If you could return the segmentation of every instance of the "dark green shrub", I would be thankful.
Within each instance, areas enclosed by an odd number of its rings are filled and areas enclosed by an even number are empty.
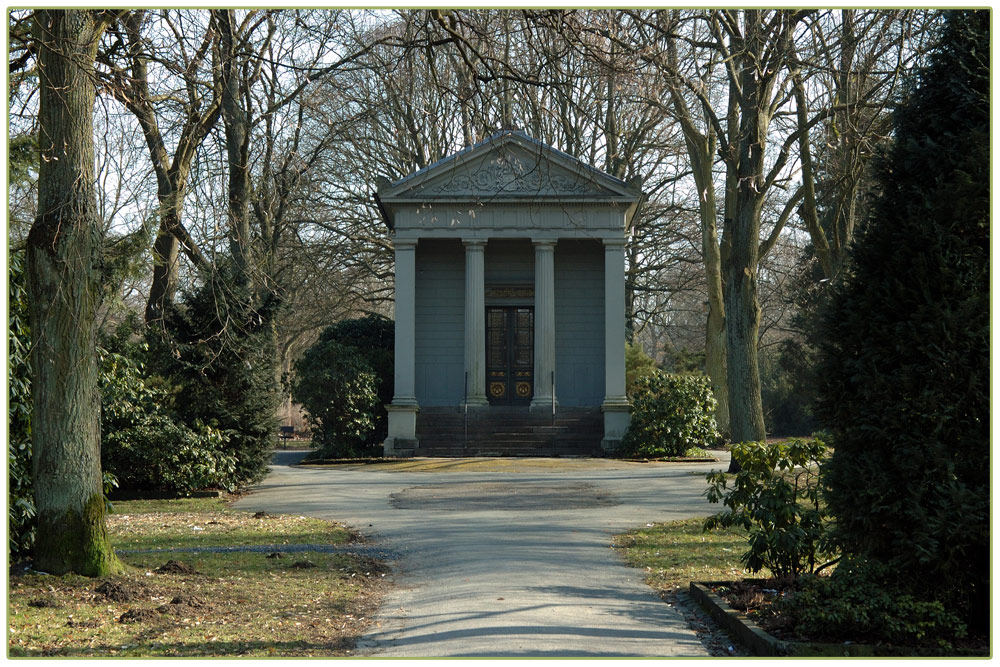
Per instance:
[[[12,562],[29,557],[34,542],[35,510],[32,481],[31,414],[32,407],[29,353],[31,343],[27,315],[27,295],[24,281],[22,253],[9,255],[8,280],[8,320],[9,326],[8,353],[8,547]]]
[[[636,381],[636,389],[631,399],[632,405],[631,423],[622,441],[620,453],[625,457],[652,457],[683,456],[691,447],[702,447],[716,443],[720,438],[714,417],[716,403],[707,378],[695,375],[671,375],[658,371]]]
[[[892,583],[894,578],[886,567],[871,563],[843,561],[830,577],[806,576],[800,580],[798,590],[776,603],[778,612],[790,620],[796,634],[814,641],[840,642],[885,643],[910,646],[928,645],[946,648],[966,634],[966,629],[957,614],[948,610],[940,601],[929,601],[896,592]]]
[[[162,410],[167,401],[166,391],[148,385],[140,364],[126,356],[99,349],[101,359],[102,433],[102,470],[115,476],[119,488],[129,491],[156,491],[186,494],[195,489],[209,487],[231,489],[236,458],[224,451],[227,438],[217,430],[201,425],[193,429],[174,421]]]
[[[895,143],[881,173],[882,194],[870,219],[856,237],[842,281],[836,285],[823,317],[825,336],[820,342],[820,398],[816,411],[837,445],[827,470],[829,508],[836,519],[836,538],[846,554],[887,567],[888,582],[898,594],[943,603],[974,628],[985,629],[989,618],[990,382],[989,247],[990,124],[989,79],[990,32],[988,11],[949,11],[941,42],[895,118]]]
[[[811,347],[795,340],[786,340],[779,345],[776,354],[762,350],[760,356],[760,368],[762,400],[769,433],[775,435],[801,436],[816,431],[817,424],[813,411],[815,399],[815,389],[809,366],[813,360],[814,353]]]
[[[667,351],[662,366],[663,369],[670,373],[683,374],[691,373],[699,374],[705,373],[706,357],[704,349],[691,351],[686,348],[672,348]]]
[[[230,261],[218,260],[218,266],[203,284],[182,295],[181,303],[166,309],[163,328],[148,331],[151,371],[164,377],[176,397],[173,416],[194,431],[205,425],[222,432],[226,439],[225,450],[237,460],[235,470],[225,485],[229,487],[245,486],[262,478],[275,443],[278,420],[277,409],[281,401],[277,373],[274,320],[281,304],[276,295],[242,286]]]
[[[394,390],[394,321],[376,314],[370,314],[363,317],[341,321],[324,329],[315,345],[320,347],[329,341],[353,348],[378,379],[377,385],[378,401],[372,413],[373,427],[362,444],[374,454],[387,436],[387,413],[384,406],[392,402]],[[318,363],[322,363],[321,359],[317,358]]]
[[[793,577],[816,571],[827,548],[825,512],[820,500],[821,480],[821,465],[828,449],[822,441],[797,439],[786,442],[770,443],[753,442],[733,444],[731,448],[733,458],[741,468],[732,480],[723,472],[710,473],[707,478],[710,485],[706,493],[709,501],[715,503],[721,502],[729,509],[706,519],[705,529],[739,526],[748,531],[748,551],[740,557],[748,571],[755,573],[766,567],[776,577]]]
[[[626,384],[626,394],[630,397],[634,395],[637,389],[637,384],[640,379],[653,374],[658,371],[658,367],[655,361],[645,353],[642,345],[626,343],[625,354]]]
[[[293,398],[305,408],[312,431],[314,444],[318,446],[317,457],[334,458],[370,455],[374,453],[371,438],[376,426],[374,413],[379,403],[378,387],[379,378],[356,348],[338,343],[332,340],[321,340],[307,350],[295,364],[296,380],[293,386]]]

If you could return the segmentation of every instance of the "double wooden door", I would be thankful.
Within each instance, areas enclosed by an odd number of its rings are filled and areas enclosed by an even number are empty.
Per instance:
[[[530,403],[533,392],[533,372],[534,368],[533,349],[533,307],[489,306],[486,313],[487,375],[487,397],[491,405],[514,405]]]

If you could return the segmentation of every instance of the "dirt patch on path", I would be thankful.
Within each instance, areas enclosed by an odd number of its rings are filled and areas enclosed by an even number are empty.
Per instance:
[[[468,483],[434,484],[411,487],[390,495],[390,502],[395,509],[423,509],[453,511],[542,510],[576,509],[615,505],[620,503],[610,493],[589,482],[517,483],[472,482]]]

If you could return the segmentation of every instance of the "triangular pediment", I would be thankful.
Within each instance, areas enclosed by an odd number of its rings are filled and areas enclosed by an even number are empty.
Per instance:
[[[519,131],[504,131],[477,145],[448,157],[395,183],[380,191],[382,200],[403,199],[461,199],[552,198],[556,199],[635,198],[638,194],[622,182],[568,155],[536,141]]]

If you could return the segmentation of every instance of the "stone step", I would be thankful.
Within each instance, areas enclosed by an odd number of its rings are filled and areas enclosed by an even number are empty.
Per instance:
[[[543,447],[521,448],[501,447],[493,443],[488,445],[461,448],[455,447],[419,447],[414,450],[414,456],[438,457],[461,456],[516,456],[525,457],[576,456],[601,456],[602,452],[600,447]]]
[[[423,419],[418,417],[417,424],[427,427],[445,426],[449,427],[464,426],[466,423],[483,427],[571,427],[585,425],[598,425],[603,424],[603,419],[598,418],[582,419],[560,419],[554,420],[544,419],[540,420],[516,419],[477,419],[471,418],[466,421],[460,418],[429,418]]]
[[[582,437],[586,438],[594,436],[600,438],[603,434],[603,428],[596,428],[550,431],[523,431],[474,429],[440,430],[418,429],[417,434],[418,438],[453,439],[482,438],[505,439],[511,438],[544,439],[572,437]]]
[[[493,407],[486,410],[473,410],[466,414],[462,408],[425,408],[418,413],[416,427],[418,446],[413,455],[423,456],[585,456],[601,454],[600,443],[603,436],[603,416],[599,409],[588,408],[559,409],[554,417],[548,413],[531,412],[525,407]]]
[[[415,452],[419,456],[481,455],[502,456],[550,456],[554,454],[594,455],[600,453],[599,440],[581,441],[552,442],[497,440],[473,441],[464,442],[456,441],[421,440]]]
[[[599,432],[603,431],[603,425],[591,425],[576,427],[550,426],[514,427],[509,425],[494,427],[485,427],[471,424],[467,427],[463,426],[426,426],[422,428],[418,424],[416,432],[426,434],[463,435],[466,431],[470,433],[476,432],[498,436],[509,434],[542,435],[546,436],[578,432],[582,433]]]
[[[459,444],[467,442],[472,443],[506,443],[510,444],[519,443],[526,445],[566,444],[595,442],[599,442],[603,436],[600,432],[588,435],[580,434],[557,437],[514,437],[510,436],[500,437],[483,436],[482,434],[470,434],[468,438],[460,437],[447,437],[425,436],[419,438],[419,443],[452,443]]]

